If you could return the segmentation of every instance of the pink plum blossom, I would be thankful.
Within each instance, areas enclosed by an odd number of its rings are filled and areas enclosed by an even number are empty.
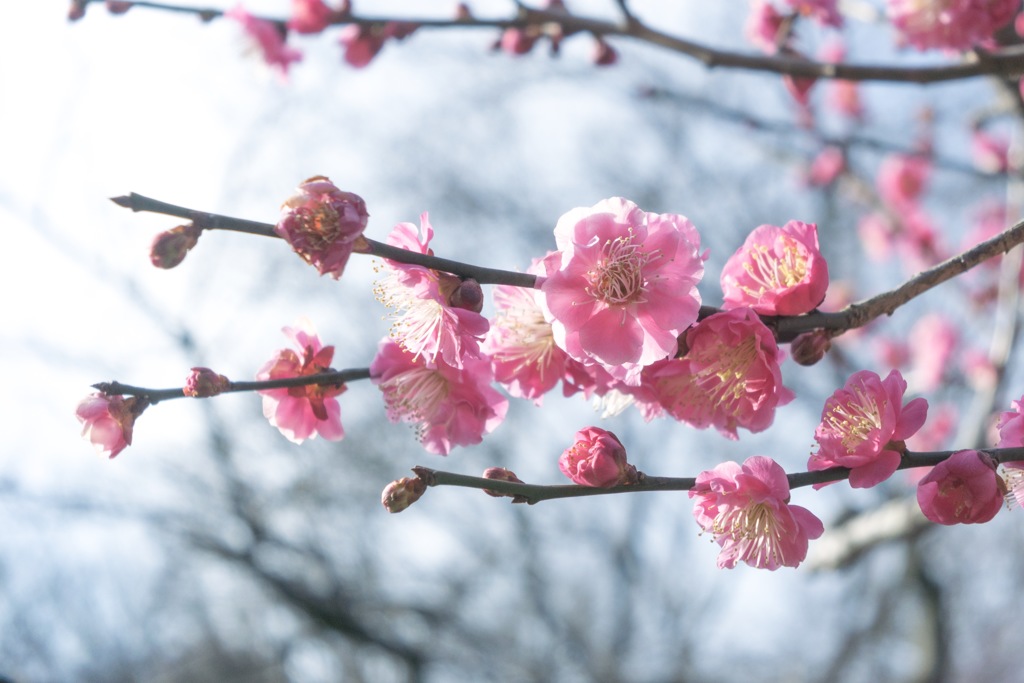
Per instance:
[[[796,13],[813,18],[819,24],[835,28],[842,28],[844,19],[837,9],[837,0],[786,0],[786,2]]]
[[[957,452],[934,467],[918,484],[917,497],[921,510],[930,521],[945,525],[982,523],[990,521],[1002,507],[1006,491],[996,469],[996,462],[987,454],[974,450],[963,450]]]
[[[339,13],[328,6],[321,0],[292,0],[292,12],[287,24],[288,28],[302,34],[314,34],[322,32],[327,26],[331,25]]]
[[[642,367],[677,353],[677,336],[696,320],[701,301],[696,285],[702,276],[705,257],[699,253],[700,239],[694,226],[682,215],[645,213],[629,200],[611,197],[590,208],[577,208],[560,217],[554,231],[561,258],[560,267],[542,282],[544,314],[552,325],[557,345],[583,364],[599,364],[616,378],[636,385]]]
[[[909,338],[916,341],[909,345],[912,372],[911,376],[916,392],[926,393],[936,390],[941,384],[944,376],[953,362],[953,355],[959,342],[959,334],[957,328],[945,317],[939,314],[929,314],[924,316],[914,324],[909,333]]]
[[[375,291],[378,300],[393,311],[390,335],[406,351],[431,363],[438,361],[459,369],[466,358],[478,357],[479,344],[488,330],[489,322],[479,313],[482,298],[467,305],[455,297],[464,293],[466,282],[455,276],[422,266],[385,259],[387,274],[377,285]],[[429,246],[434,232],[425,211],[421,216],[419,230],[412,223],[400,223],[394,227],[387,241],[389,245],[422,254],[433,254]]]
[[[752,456],[741,465],[735,462],[724,462],[713,469],[700,473],[688,495],[696,500],[693,514],[699,526],[706,532],[713,534],[717,543],[722,547],[717,563],[719,568],[733,568],[739,560],[751,566],[773,570],[783,566],[796,567],[806,558],[809,540],[818,538],[823,532],[822,522],[806,508],[789,504],[790,488],[785,472],[773,459],[763,456]]]
[[[639,401],[652,402],[676,419],[699,428],[713,426],[727,438],[738,439],[737,428],[742,427],[753,432],[761,432],[773,423],[776,408],[792,401],[795,394],[782,384],[779,362],[783,357],[771,332],[750,308],[741,308],[712,315],[689,329],[685,335],[686,354],[680,359],[663,360],[645,369],[641,377],[641,386],[635,391]],[[648,418],[661,412],[649,405],[645,411]]]
[[[340,417],[340,405],[336,398],[347,389],[343,384],[311,384],[302,386],[259,390],[263,400],[263,415],[290,441],[299,444],[318,435],[333,441],[340,440],[345,436]],[[285,327],[282,331],[298,350],[282,349],[258,370],[256,378],[261,381],[310,376],[333,371],[330,367],[334,352],[334,346],[323,346],[310,321],[301,317],[294,327]]]
[[[883,200],[891,207],[899,211],[908,205],[916,203],[922,194],[930,178],[932,163],[928,158],[918,155],[893,154],[886,157],[879,168],[876,180],[876,186]]]
[[[284,239],[302,259],[316,268],[321,275],[330,274],[335,280],[340,277],[353,250],[365,243],[363,236],[369,217],[364,200],[356,194],[339,190],[329,179],[323,176],[314,176],[301,183],[294,194],[283,203],[280,218],[275,227],[275,233]]]
[[[819,446],[818,452],[811,455],[808,464],[809,471],[818,471],[840,466],[850,468],[849,482],[853,488],[865,488],[874,486],[888,478],[898,469],[905,446],[904,441],[918,431],[925,422],[928,404],[924,398],[916,398],[904,405],[903,398],[907,385],[899,371],[893,369],[883,381],[875,372],[865,370],[854,373],[825,403],[821,421],[814,434]],[[817,489],[826,484],[815,484]]]
[[[786,18],[767,0],[752,0],[744,31],[746,39],[767,54],[776,54],[783,43],[788,41],[789,35],[782,33]]]
[[[975,129],[972,135],[971,144],[972,157],[976,168],[986,173],[1005,173],[1009,166],[1009,141],[1004,137],[1000,137],[981,129]]]
[[[150,405],[144,398],[94,393],[82,400],[76,408],[76,416],[83,425],[82,436],[90,441],[99,453],[112,459],[131,444],[135,419]]]
[[[782,227],[763,225],[751,232],[740,249],[729,258],[722,270],[721,281],[726,309],[749,307],[762,315],[799,315],[811,311],[823,301],[828,285],[828,266],[819,249],[816,225],[791,220]]]
[[[845,152],[839,147],[829,145],[823,148],[812,161],[807,173],[807,185],[814,187],[829,186],[836,181],[846,168]]]
[[[938,49],[953,51],[964,51],[978,44],[991,45],[995,31],[1011,21],[1020,8],[1020,0],[887,0],[887,11],[890,20],[898,32],[900,41],[921,50]]]
[[[559,467],[566,476],[578,485],[606,488],[622,484],[636,483],[637,477],[636,468],[627,462],[625,449],[615,434],[597,427],[588,427],[577,432],[574,444],[563,452],[559,459]]]
[[[403,349],[391,339],[386,338],[380,342],[377,354],[370,365],[371,380],[382,391],[389,420],[394,423],[404,421],[416,424],[417,438],[428,452],[447,455],[453,447],[480,443],[484,434],[492,431],[503,421],[509,402],[490,386],[492,377],[489,360],[485,358],[465,358],[462,369],[449,366],[440,359],[435,363],[429,363],[421,356],[416,356]]]
[[[494,301],[496,313],[482,348],[490,356],[496,379],[512,396],[529,399],[540,405],[544,395],[562,379],[564,395],[568,396],[578,391],[588,392],[594,388],[594,380],[585,366],[570,357],[556,345],[551,323],[546,320],[535,290],[512,286],[500,285],[494,288]],[[559,252],[551,252],[545,259],[535,260],[527,272],[543,276],[561,260]]]
[[[238,21],[247,35],[257,44],[266,63],[278,69],[285,76],[291,63],[301,61],[302,52],[287,45],[283,28],[273,22],[255,17],[246,10],[241,3],[224,13],[224,16]]]
[[[998,448],[1024,448],[1024,395],[1018,400],[1011,401],[1012,410],[1003,412],[999,415],[997,426],[999,433]]]

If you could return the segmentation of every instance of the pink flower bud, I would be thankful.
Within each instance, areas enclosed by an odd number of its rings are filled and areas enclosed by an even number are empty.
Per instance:
[[[311,34],[320,33],[338,17],[337,13],[329,7],[321,0],[292,0],[292,13],[287,23],[288,28],[302,34]]]
[[[275,232],[289,243],[293,249],[303,260],[317,268],[321,275],[329,274],[336,279],[340,278],[351,252],[365,239],[361,236],[367,225],[368,215],[364,200],[356,194],[341,191],[325,176],[315,176],[301,183],[296,193],[283,203],[281,217],[275,228]]]
[[[635,467],[627,463],[625,449],[616,436],[611,432],[595,427],[589,427],[577,432],[575,444],[563,452],[559,461],[560,470],[575,483],[580,485],[605,488],[623,484],[629,484],[637,482],[637,473]]]
[[[468,5],[465,3],[460,2],[456,7],[454,18],[457,21],[468,21],[473,19],[472,13]]]
[[[484,297],[482,289],[479,283],[473,279],[467,279],[459,282],[458,286],[452,291],[448,298],[448,303],[451,307],[465,309],[476,313],[480,313],[483,307]]]
[[[1002,505],[1006,491],[1002,480],[997,474],[995,461],[988,455],[975,450],[965,450],[954,453],[951,457],[935,466],[919,483],[917,493],[918,502],[924,515],[931,521],[946,525],[990,522]]]
[[[426,484],[423,480],[416,477],[404,477],[388,484],[382,492],[381,502],[387,511],[391,513],[397,513],[403,511],[418,500],[426,490]]]
[[[82,400],[76,410],[76,416],[83,424],[82,435],[93,443],[98,452],[113,458],[131,444],[134,422],[150,403],[145,399],[135,397],[113,396],[101,393],[95,393]]]
[[[514,483],[524,483],[514,473],[507,469],[499,467],[492,467],[485,470],[483,474],[483,478]],[[515,498],[516,496],[488,489],[484,489],[485,493],[493,497],[511,497]]]
[[[150,256],[152,264],[159,268],[167,269],[174,268],[182,262],[187,254],[197,243],[201,230],[193,224],[189,223],[158,234],[152,243]]]
[[[198,398],[208,398],[219,394],[228,389],[231,383],[228,378],[204,367],[193,367],[187,379],[182,393],[186,396]]]
[[[514,27],[511,27],[504,30],[498,43],[498,47],[505,52],[512,55],[522,55],[530,52],[536,43],[539,35],[535,30],[526,30]]]
[[[817,330],[799,335],[790,345],[791,355],[796,363],[806,366],[814,365],[822,359],[831,347],[831,336],[823,330]]]
[[[614,65],[618,60],[618,53],[613,47],[603,40],[597,39],[595,43],[592,60],[595,65],[600,66],[607,66]]]

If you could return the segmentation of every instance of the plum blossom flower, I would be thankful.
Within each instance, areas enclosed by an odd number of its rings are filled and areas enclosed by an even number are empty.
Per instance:
[[[626,389],[636,394],[638,402],[651,401],[676,419],[700,428],[714,427],[727,438],[738,439],[737,428],[741,427],[758,433],[772,424],[776,407],[789,403],[795,396],[782,382],[779,363],[783,357],[771,332],[751,309],[743,308],[714,314],[689,329],[683,343],[688,350],[681,359],[669,359],[653,364],[643,372],[638,390]],[[661,412],[648,406],[645,411],[648,418]]]
[[[144,398],[94,393],[82,400],[76,408],[76,416],[83,425],[82,436],[90,441],[99,453],[107,456],[112,459],[131,444],[135,419],[148,407],[149,402]]]
[[[247,35],[254,41],[261,51],[264,61],[269,65],[278,69],[282,75],[286,76],[290,65],[295,62],[301,61],[302,57],[301,51],[286,45],[284,29],[273,22],[255,17],[246,10],[241,3],[224,13],[224,16],[238,21]]]
[[[839,466],[850,468],[849,482],[854,489],[874,486],[891,476],[898,468],[905,446],[904,441],[918,431],[925,421],[928,404],[924,398],[916,398],[904,405],[903,398],[907,385],[899,371],[893,369],[883,381],[875,372],[865,370],[854,373],[825,403],[821,421],[814,434],[819,446],[818,452],[811,455],[808,464],[809,471],[817,471]],[[826,484],[816,484],[817,489]]]
[[[823,301],[828,285],[828,266],[819,249],[816,225],[792,220],[781,227],[762,225],[751,232],[740,249],[730,257],[723,268],[721,278],[725,309],[749,307],[758,313],[766,315],[797,315],[809,312]]]
[[[606,488],[622,484],[628,484],[637,482],[637,470],[627,462],[625,449],[615,434],[597,427],[588,427],[577,432],[574,444],[565,450],[559,458],[559,467],[566,476],[578,485]]]
[[[314,176],[301,183],[294,194],[283,203],[280,218],[275,227],[275,233],[289,243],[295,252],[305,261],[316,268],[321,275],[329,274],[335,279],[339,279],[352,252],[366,242],[363,236],[369,217],[364,200],[356,194],[340,191],[326,176]]]
[[[909,345],[910,359],[912,365],[911,380],[917,392],[924,393],[931,392],[939,387],[945,374],[951,365],[954,352],[959,342],[959,334],[957,328],[945,317],[939,314],[930,314],[924,316],[916,322],[909,332],[909,338],[919,342]]]
[[[588,394],[595,385],[592,376],[581,363],[571,358],[556,345],[551,323],[546,320],[535,291],[525,288],[500,285],[494,288],[494,301],[496,313],[481,349],[490,356],[496,381],[503,385],[512,396],[529,399],[540,405],[544,395],[562,379],[564,395],[568,396],[581,390]],[[561,260],[559,252],[551,252],[546,258],[535,260],[527,272],[543,276]]]
[[[945,525],[982,523],[991,521],[1002,506],[1006,489],[996,470],[996,463],[991,456],[975,450],[963,450],[957,452],[934,467],[918,484],[917,497],[921,510],[930,521]]]
[[[406,351],[429,362],[442,362],[455,368],[461,368],[465,359],[479,356],[479,344],[490,327],[487,319],[480,314],[483,299],[477,283],[421,266],[385,259],[387,274],[375,287],[376,298],[383,304],[393,310],[390,336]],[[425,211],[421,216],[419,230],[412,223],[400,223],[394,227],[387,241],[389,245],[424,254],[434,254],[429,246],[434,233]],[[467,297],[473,301],[463,301],[463,294],[472,289],[480,297]]]
[[[292,0],[292,12],[287,24],[288,28],[302,34],[314,34],[322,32],[340,14],[328,6],[321,0]]]
[[[588,208],[577,208],[560,217],[554,231],[562,262],[542,283],[542,306],[554,332],[557,345],[582,364],[599,364],[615,377],[636,385],[642,367],[675,354],[678,347],[677,336],[696,320],[701,301],[696,285],[702,276],[705,256],[699,253],[699,235],[690,221],[681,215],[645,213],[629,200],[613,197]]]
[[[790,488],[785,472],[773,459],[763,456],[752,456],[741,465],[735,462],[724,462],[713,469],[699,474],[688,496],[695,498],[694,517],[701,528],[715,536],[715,540],[722,548],[717,560],[718,568],[733,568],[739,560],[751,566],[773,570],[783,566],[796,567],[806,558],[809,540],[818,538],[823,532],[822,522],[806,508],[789,504]]]
[[[887,0],[887,12],[890,20],[899,33],[900,41],[911,45],[921,51],[935,48],[954,51],[966,50],[978,44],[990,44],[996,30],[1009,22],[1020,8],[1019,0]]]
[[[835,182],[846,168],[846,160],[844,151],[839,147],[830,145],[823,148],[813,159],[807,172],[806,182],[809,186],[816,187],[828,186]]]
[[[886,157],[879,168],[876,180],[876,186],[883,200],[891,207],[899,211],[917,202],[930,179],[932,164],[926,156],[914,155],[894,154]]]
[[[503,421],[509,402],[490,386],[492,376],[489,361],[485,358],[465,358],[463,368],[455,368],[443,362],[429,363],[422,357],[411,354],[387,337],[379,345],[378,352],[370,366],[371,380],[383,393],[388,419],[394,423],[402,421],[415,423],[417,438],[428,452],[447,456],[453,446],[479,444],[484,434],[492,431]]]
[[[340,405],[336,398],[346,390],[345,384],[312,384],[301,386],[259,390],[259,394],[263,396],[263,414],[289,441],[299,444],[318,435],[333,441],[342,439],[344,435],[340,417]],[[298,350],[282,349],[258,370],[256,378],[261,381],[310,376],[333,371],[330,367],[334,352],[334,346],[323,346],[310,321],[301,317],[294,327],[285,327],[282,331]]]

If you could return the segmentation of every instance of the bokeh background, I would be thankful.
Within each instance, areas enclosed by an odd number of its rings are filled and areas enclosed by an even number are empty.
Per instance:
[[[387,423],[376,387],[355,382],[341,398],[346,440],[293,445],[266,423],[253,394],[160,404],[138,420],[134,444],[112,462],[95,457],[73,412],[93,382],[114,379],[145,386],[180,386],[190,366],[207,365],[235,379],[247,379],[286,342],[279,330],[305,314],[335,351],[335,367],[366,367],[389,324],[373,295],[373,260],[356,256],[340,282],[318,276],[279,241],[210,232],[177,270],[161,271],[148,264],[149,243],[177,220],[118,208],[107,198],[133,191],[192,208],[270,222],[298,181],[321,173],[367,200],[374,239],[429,210],[439,256],[519,270],[554,246],[551,230],[562,212],[624,195],[649,211],[683,213],[695,223],[711,255],[701,290],[707,304],[719,304],[718,270],[754,226],[796,219],[818,223],[835,287],[856,300],[897,284],[913,271],[905,258],[874,259],[862,248],[857,221],[879,206],[872,181],[884,157],[932,140],[935,170],[924,205],[944,246],[960,249],[986,205],[1016,211],[1013,182],[974,163],[970,128],[979,122],[1012,142],[1020,126],[1005,84],[980,79],[937,85],[863,84],[865,120],[856,123],[828,109],[826,83],[815,87],[809,123],[775,75],[706,69],[681,55],[619,39],[617,65],[595,68],[590,36],[570,36],[554,58],[543,45],[516,59],[494,49],[495,29],[421,30],[359,71],[343,64],[336,30],[289,40],[305,54],[285,80],[264,65],[237,23],[139,8],[117,17],[94,4],[81,22],[68,23],[66,1],[9,3],[2,11],[12,34],[0,44],[0,314],[0,416],[0,673],[20,683],[59,681],[1019,681],[1022,539],[1019,510],[978,528],[931,528],[913,515],[913,480],[903,473],[873,490],[795,490],[793,499],[825,520],[827,533],[798,570],[715,569],[717,546],[698,534],[685,493],[601,497],[518,506],[465,489],[434,489],[401,516],[380,507],[380,489],[418,464],[470,474],[503,465],[531,483],[562,483],[556,460],[577,430],[594,423],[618,433],[638,468],[654,475],[691,476],[724,460],[770,454],[792,472],[804,469],[823,400],[855,369],[889,370],[882,342],[933,343],[913,326],[927,315],[943,315],[960,333],[942,383],[921,393],[954,424],[951,431],[929,422],[939,447],[986,445],[991,415],[1023,392],[1015,357],[1016,304],[1001,308],[977,295],[999,276],[997,267],[934,291],[859,335],[851,335],[818,367],[784,366],[784,379],[800,398],[779,411],[773,429],[732,441],[665,420],[645,423],[634,409],[608,419],[582,398],[546,397],[542,407],[514,400],[507,421],[478,447],[457,449],[445,460],[422,451],[408,426]],[[745,52],[746,1],[661,3],[631,2],[641,20],[674,34]],[[943,64],[951,56],[902,53],[868,1],[844,32],[851,61]],[[834,184],[808,187],[808,165],[829,141],[846,150],[849,171]],[[382,17],[450,17],[453,2],[364,2],[355,10]],[[982,374],[962,359],[991,356],[994,338],[1010,344],[996,373]],[[577,0],[569,10],[598,18],[618,17],[615,2]],[[837,36],[807,26],[800,39],[809,55]],[[512,2],[472,2],[477,16],[511,17]],[[246,2],[252,12],[285,18],[287,1]]]

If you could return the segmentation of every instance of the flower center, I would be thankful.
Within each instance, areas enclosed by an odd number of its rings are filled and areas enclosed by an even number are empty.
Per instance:
[[[718,515],[713,523],[712,532],[717,535],[726,535],[739,546],[741,558],[757,566],[766,566],[772,563],[780,565],[786,565],[785,551],[781,542],[782,532],[773,508],[763,503],[739,507],[733,507]]]
[[[703,348],[697,353],[691,350],[694,370],[692,374],[673,376],[666,381],[671,383],[663,393],[677,397],[673,404],[678,408],[684,406],[690,409],[704,405],[707,411],[721,412],[735,419],[742,415],[747,394],[748,376],[752,365],[757,358],[757,339],[751,334],[737,346],[729,346],[720,342]]]
[[[537,368],[542,379],[556,349],[551,324],[545,320],[542,312],[528,292],[517,290],[515,294],[508,296],[508,306],[497,314],[493,326],[502,343],[495,355],[508,362],[515,362],[518,371],[527,367]]]
[[[414,368],[398,374],[381,384],[387,410],[406,422],[421,422],[428,421],[439,405],[446,399],[450,392],[449,382],[438,372],[427,368]]]
[[[881,411],[874,398],[866,394],[861,389],[851,389],[854,396],[852,400],[836,402],[832,407],[824,421],[830,430],[841,435],[841,443],[848,453],[853,453],[859,445],[869,438],[873,432],[880,429],[882,425]]]
[[[743,286],[743,290],[748,294],[757,297],[767,290],[782,289],[796,286],[805,280],[807,275],[807,254],[797,241],[787,236],[782,236],[777,239],[782,242],[782,249],[770,251],[768,245],[758,244],[749,252],[750,258],[742,265],[757,287]]]
[[[592,296],[608,304],[615,305],[642,301],[646,283],[643,268],[653,255],[642,250],[642,245],[635,243],[635,234],[630,230],[628,236],[606,241],[603,248],[603,253],[597,264],[586,274],[588,285],[586,292]]]
[[[321,248],[334,243],[340,231],[340,220],[338,212],[328,203],[317,203],[314,208],[300,207],[296,209],[295,216],[299,226],[299,230],[306,238],[312,248]]]

